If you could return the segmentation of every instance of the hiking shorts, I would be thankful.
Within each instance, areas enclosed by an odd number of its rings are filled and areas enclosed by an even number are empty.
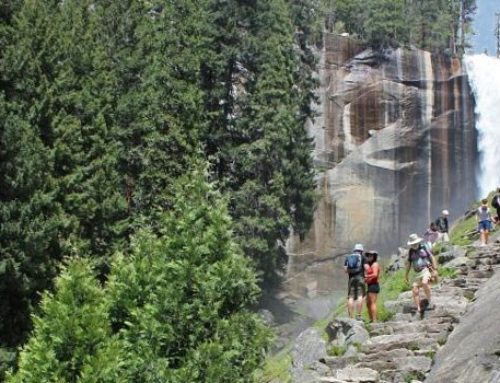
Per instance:
[[[449,243],[449,236],[447,232],[440,232],[438,236],[437,242]]]
[[[379,283],[372,283],[374,284],[369,284],[367,287],[367,292],[369,293],[373,293],[378,294],[380,291],[380,287]]]
[[[478,230],[479,232],[486,231],[490,231],[492,228],[491,221],[489,220],[483,220],[485,221],[480,221],[478,225]]]
[[[430,282],[432,275],[429,268],[425,268],[419,272],[415,272],[415,275],[413,279],[413,286],[416,287],[421,287],[422,285]]]
[[[356,300],[360,297],[364,297],[366,292],[365,291],[365,285],[364,278],[361,276],[357,276],[349,278],[348,285],[348,298],[352,298]]]

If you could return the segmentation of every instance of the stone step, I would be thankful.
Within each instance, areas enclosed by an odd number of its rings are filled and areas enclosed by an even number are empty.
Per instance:
[[[415,333],[425,332],[432,333],[446,333],[451,331],[453,327],[448,320],[443,320],[443,318],[437,317],[439,318],[434,318],[424,321],[417,321],[413,322],[399,321],[383,322],[371,324],[370,335],[373,336],[388,334]]]
[[[437,345],[440,338],[440,334],[392,334],[390,335],[381,335],[370,338],[366,343],[361,346],[361,351],[366,354],[379,351],[387,351],[400,348],[405,348],[412,351],[420,349],[434,349]]]
[[[379,382],[379,375],[378,371],[368,368],[358,368],[352,365],[342,369],[336,371],[334,377],[339,380],[348,382],[365,383],[372,383]]]

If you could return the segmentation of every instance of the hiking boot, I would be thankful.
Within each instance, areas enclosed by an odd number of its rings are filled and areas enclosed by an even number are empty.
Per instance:
[[[359,313],[358,315],[356,315],[355,319],[361,321],[362,321],[362,317]]]

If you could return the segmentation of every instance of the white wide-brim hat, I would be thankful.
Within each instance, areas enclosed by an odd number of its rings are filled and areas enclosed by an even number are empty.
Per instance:
[[[412,233],[414,234],[410,234],[407,244],[408,245],[410,246],[416,244],[420,243],[422,240],[423,239],[419,237],[418,234]]]
[[[364,248],[362,244],[358,243],[356,244],[355,245],[353,251],[362,251],[360,252],[364,251]]]

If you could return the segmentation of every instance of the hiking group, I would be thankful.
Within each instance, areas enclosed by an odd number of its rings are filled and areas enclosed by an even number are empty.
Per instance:
[[[360,320],[363,307],[363,302],[366,294],[368,312],[371,322],[375,322],[377,318],[377,295],[380,290],[378,278],[380,274],[380,268],[377,261],[378,253],[372,250],[365,252],[362,244],[356,244],[353,249],[353,253],[347,256],[344,263],[344,268],[349,277],[348,282],[348,300],[347,304],[348,310],[348,314],[352,319],[356,313],[356,319]]]
[[[405,279],[407,283],[411,283],[413,300],[415,304],[416,311],[422,315],[425,310],[435,307],[431,302],[431,292],[430,283],[438,281],[438,274],[437,263],[433,254],[433,249],[436,244],[449,242],[449,225],[448,220],[449,212],[445,209],[435,221],[431,222],[428,228],[422,237],[414,233],[409,236],[407,243],[409,248],[405,268]],[[377,260],[379,254],[375,250],[365,251],[363,245],[359,243],[354,246],[353,252],[345,258],[344,269],[348,276],[348,292],[347,303],[348,315],[352,318],[361,319],[365,297],[370,322],[375,322],[377,318],[377,295],[380,291],[379,278],[381,269]],[[492,207],[496,210],[496,216],[492,216],[487,199],[481,200],[481,205],[476,209],[477,230],[480,234],[480,246],[484,246],[488,243],[489,233],[492,229],[494,224],[500,225],[500,188],[498,188],[491,202]],[[426,299],[420,301],[420,291],[422,287]],[[411,281],[409,274],[413,271]]]
[[[409,247],[406,265],[405,280],[409,283],[410,270],[414,271],[411,281],[413,298],[417,312],[421,313],[427,308],[432,308],[430,283],[438,278],[437,264],[432,252],[433,245],[440,242],[449,242],[448,210],[443,210],[437,220],[431,223],[428,230],[424,233],[423,238],[414,233],[410,235],[407,243]],[[381,269],[377,261],[379,252],[373,250],[365,251],[363,245],[359,243],[354,246],[353,252],[345,258],[344,269],[348,276],[348,294],[347,303],[348,315],[352,318],[361,319],[365,297],[370,322],[375,322],[377,318],[377,295],[380,291],[379,278]],[[420,287],[424,290],[426,300],[424,300],[425,307],[422,307],[420,296]]]

